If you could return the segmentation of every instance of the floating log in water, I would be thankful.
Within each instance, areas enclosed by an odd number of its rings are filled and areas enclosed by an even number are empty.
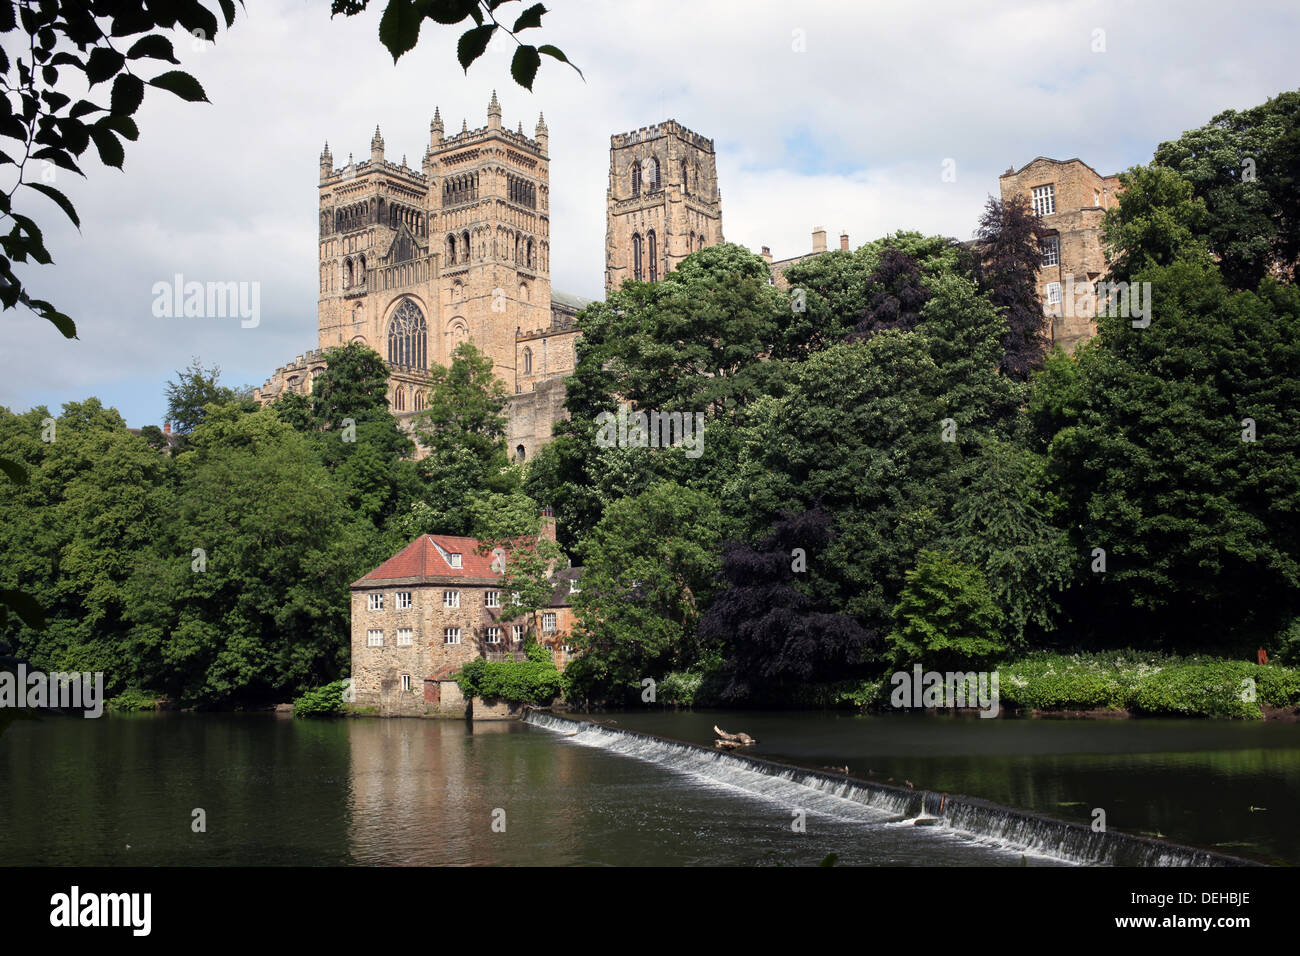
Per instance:
[[[732,734],[722,730],[715,725],[713,728],[718,739],[724,741],[730,741],[743,746],[750,746],[757,742],[753,738],[744,733]]]

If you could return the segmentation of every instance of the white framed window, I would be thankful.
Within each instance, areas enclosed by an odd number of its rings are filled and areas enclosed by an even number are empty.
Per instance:
[[[520,592],[514,591],[511,595],[511,601],[512,605],[517,606],[521,605],[521,597]]]
[[[572,654],[573,650],[573,646],[566,643],[562,645],[562,649],[565,654]]]
[[[501,644],[501,628],[497,626],[490,626],[486,628],[485,639],[486,643],[491,644]]]
[[[383,593],[372,593],[368,595],[368,610],[373,611],[382,610],[384,606],[384,597]]]
[[[450,566],[453,568],[462,568],[462,553],[450,553],[449,558]]]
[[[410,591],[400,591],[395,593],[395,605],[397,609],[409,609],[412,605],[412,596]]]
[[[552,634],[556,632],[556,614],[550,612],[542,614],[542,632]]]
[[[1051,282],[1046,285],[1047,304],[1051,306],[1060,304],[1062,300],[1061,289],[1061,283],[1057,282]]]
[[[449,590],[444,592],[444,608],[460,608],[460,591],[455,591]]]
[[[580,593],[580,589],[578,583],[576,579],[570,579],[569,584],[569,594],[573,594]]]
[[[489,608],[498,608],[501,606],[500,595],[500,591],[485,591],[485,606]]]
[[[512,638],[514,643],[522,643],[524,636],[524,625],[517,624],[512,626]]]
[[[410,693],[412,687],[412,683],[410,674],[401,674],[401,686],[402,692]]]
[[[1041,266],[1046,267],[1057,266],[1059,263],[1059,237],[1052,236],[1046,239],[1041,247]]]
[[[397,646],[411,646],[413,643],[413,628],[397,628]]]
[[[1055,213],[1054,184],[1049,184],[1032,188],[1033,209],[1036,215],[1043,216]]]
[[[461,629],[458,627],[447,627],[444,632],[444,643],[448,645],[458,645],[462,643],[461,638]]]
[[[367,632],[367,646],[372,647],[383,647],[383,633],[382,629],[369,629]]]

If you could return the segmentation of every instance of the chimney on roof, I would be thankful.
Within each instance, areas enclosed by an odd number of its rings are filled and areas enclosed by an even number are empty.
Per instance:
[[[163,428],[163,432],[166,436],[171,434],[171,422],[165,422]]]
[[[842,231],[840,238],[840,249],[843,251],[849,251],[849,237],[847,231]]]
[[[814,254],[823,253],[827,250],[826,233],[824,227],[819,226],[815,226],[812,233],[813,251]]]
[[[556,522],[554,517],[553,508],[548,506],[543,508],[541,512],[541,525],[539,537],[547,539],[553,542],[557,542],[556,527]]]
[[[761,256],[770,267],[773,259],[769,246],[761,246]]]

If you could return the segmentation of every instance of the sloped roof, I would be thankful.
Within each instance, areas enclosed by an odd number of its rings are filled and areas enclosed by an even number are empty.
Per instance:
[[[584,297],[558,290],[552,289],[551,296],[552,303],[580,311],[593,301]]]
[[[998,178],[1005,178],[1023,173],[1026,169],[1038,162],[1045,162],[1057,165],[1066,165],[1077,162],[1092,172],[1100,178],[1104,179],[1113,178],[1099,173],[1095,168],[1077,157],[1065,160],[1060,160],[1043,156],[1039,156],[1018,169],[1014,169],[1003,174]]]
[[[492,567],[494,556],[490,553],[483,555],[476,552],[481,542],[476,538],[426,534],[419,537],[392,557],[352,584],[352,588],[363,588],[393,581],[408,583],[441,583],[474,579],[499,580],[502,574]],[[453,568],[446,555],[461,553],[461,567]]]

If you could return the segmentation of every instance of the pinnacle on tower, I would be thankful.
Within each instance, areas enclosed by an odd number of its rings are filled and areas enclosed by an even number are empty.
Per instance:
[[[548,144],[548,129],[543,114],[539,111],[539,117],[535,131],[535,138],[543,149],[546,149]]]
[[[502,127],[502,111],[496,95],[496,91],[494,90],[487,111],[489,128],[495,130],[500,130]]]
[[[468,133],[467,121],[466,119],[463,119],[462,126],[462,134]]]
[[[374,136],[371,143],[372,161],[379,162],[383,161],[384,147],[384,142],[378,125],[377,124]]]
[[[320,156],[320,173],[322,182],[333,173],[333,160],[327,140]]]
[[[431,145],[437,145],[442,142],[444,133],[444,127],[438,107],[435,107],[435,113],[430,125],[430,139]]]

